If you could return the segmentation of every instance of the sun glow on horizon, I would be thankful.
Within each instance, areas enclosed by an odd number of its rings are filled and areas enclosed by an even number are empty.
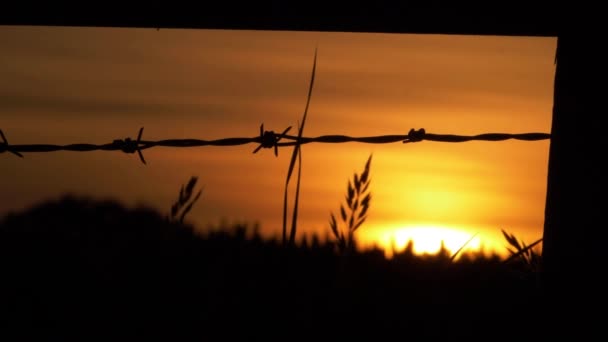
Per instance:
[[[387,257],[392,257],[393,253],[403,251],[411,240],[414,254],[420,255],[429,254],[435,254],[440,251],[442,244],[449,253],[453,254],[462,247],[461,253],[464,252],[500,253],[495,242],[486,238],[478,232],[471,233],[469,229],[459,228],[436,224],[409,224],[398,227],[390,228],[384,227],[380,229],[371,230],[366,233],[359,236],[359,240],[363,248],[374,245],[383,249]]]

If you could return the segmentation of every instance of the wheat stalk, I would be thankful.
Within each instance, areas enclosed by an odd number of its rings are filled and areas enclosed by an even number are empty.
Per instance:
[[[179,196],[175,203],[171,207],[170,214],[168,218],[171,221],[183,223],[185,216],[189,213],[192,208],[194,204],[199,198],[202,192],[202,189],[198,191],[196,195],[192,198],[193,191],[196,184],[198,180],[198,177],[192,176],[187,184],[182,186],[179,192]]]
[[[330,213],[330,227],[338,246],[338,249],[342,252],[355,248],[354,232],[365,222],[369,208],[371,199],[371,192],[369,192],[369,186],[371,182],[370,176],[369,178],[372,155],[370,155],[360,176],[355,172],[352,182],[348,181],[346,198],[346,208],[348,208],[348,213],[343,204],[340,205],[340,216],[342,223],[347,227],[344,229],[340,229],[334,213]]]
[[[505,239],[513,249],[507,248],[507,250],[512,254],[505,261],[505,263],[510,262],[516,259],[520,259],[527,265],[533,269],[531,270],[537,271],[541,260],[541,256],[532,249],[544,240],[541,238],[529,245],[526,245],[523,240],[518,240],[514,234],[508,234],[505,230],[501,229],[501,233],[502,232]]]

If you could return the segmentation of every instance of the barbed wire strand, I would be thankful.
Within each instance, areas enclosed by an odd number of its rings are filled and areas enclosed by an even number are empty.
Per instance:
[[[133,153],[137,152],[143,164],[147,164],[141,151],[155,147],[170,147],[177,148],[211,146],[235,146],[253,143],[260,144],[252,153],[256,153],[262,148],[273,148],[277,156],[279,147],[292,146],[313,143],[340,143],[355,142],[373,144],[384,144],[400,142],[405,143],[428,141],[451,143],[457,143],[471,141],[502,141],[510,139],[528,141],[534,141],[550,139],[551,135],[547,133],[521,133],[517,134],[501,133],[487,133],[475,135],[463,135],[426,133],[425,129],[411,129],[407,135],[390,135],[359,137],[354,137],[343,135],[326,135],[314,137],[300,137],[298,143],[298,137],[286,134],[292,127],[285,129],[281,134],[277,134],[272,131],[265,131],[262,123],[260,130],[260,135],[255,137],[238,137],[209,140],[197,139],[171,139],[154,141],[142,140],[143,127],[139,130],[137,140],[129,138],[115,140],[111,143],[101,144],[80,143],[64,145],[44,144],[24,144],[10,145],[1,129],[0,153],[8,152],[23,158],[23,153],[35,153],[61,151],[85,152],[102,150],[107,151],[121,151],[125,153]],[[281,142],[281,140],[290,140]]]

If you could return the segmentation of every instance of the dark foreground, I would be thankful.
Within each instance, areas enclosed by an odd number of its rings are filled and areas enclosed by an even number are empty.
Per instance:
[[[230,232],[215,233],[204,237],[193,234],[192,227],[169,222],[161,215],[149,209],[127,209],[113,202],[100,202],[66,197],[61,200],[42,204],[20,214],[7,216],[0,224],[0,334],[10,336],[10,340],[141,340],[151,337],[174,341],[183,340],[236,339],[326,340],[331,337],[374,339],[387,335],[398,340],[430,340],[461,337],[483,340],[509,338],[526,340],[543,333],[541,295],[536,276],[518,264],[504,264],[497,258],[466,258],[452,263],[444,253],[424,259],[405,252],[388,261],[380,251],[361,252],[340,257],[329,243],[309,241],[308,245],[285,249],[275,242],[245,235],[245,227],[236,227]]]

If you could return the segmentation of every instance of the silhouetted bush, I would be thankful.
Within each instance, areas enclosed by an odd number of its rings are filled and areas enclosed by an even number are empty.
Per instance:
[[[512,319],[532,319],[539,313],[529,309],[538,299],[537,287],[530,279],[513,276],[516,265],[505,265],[500,259],[466,255],[453,262],[446,253],[422,258],[407,249],[388,261],[380,249],[339,254],[331,241],[314,236],[306,237],[306,243],[285,247],[275,240],[265,240],[246,224],[198,235],[193,227],[168,218],[149,208],[127,208],[115,202],[65,196],[60,199],[39,204],[20,213],[7,215],[0,223],[0,249],[2,334],[17,333],[26,340],[32,337],[48,339],[115,339],[131,336],[140,338],[164,336],[170,340],[201,339],[211,336],[220,336],[224,339],[254,337],[287,337],[280,332],[288,328],[290,336],[323,338],[329,336],[360,337],[400,331],[404,337],[474,337],[484,331],[504,329],[505,321]]]

